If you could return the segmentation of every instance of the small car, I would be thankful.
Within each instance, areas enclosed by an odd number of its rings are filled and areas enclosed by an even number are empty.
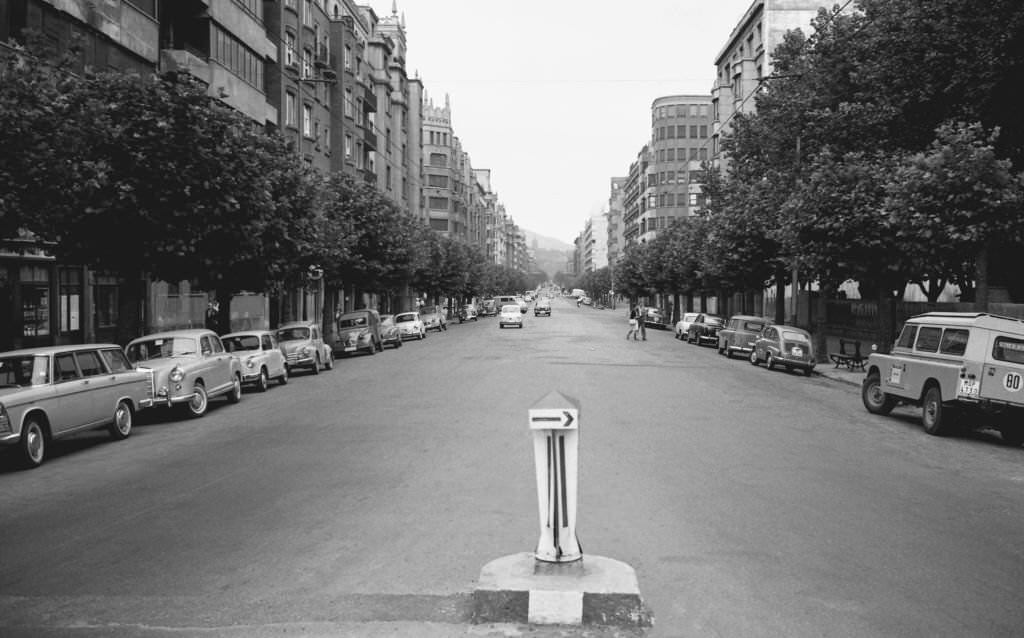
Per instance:
[[[534,315],[537,316],[544,315],[550,317],[551,315],[551,303],[549,299],[545,298],[541,298],[536,302],[534,310]]]
[[[376,310],[368,309],[362,309],[344,313],[338,316],[336,338],[333,348],[341,357],[353,354],[359,351],[364,351],[370,355],[383,350],[383,345],[380,327],[380,317]]]
[[[239,356],[241,364],[243,384],[253,384],[259,392],[265,392],[269,386],[269,382],[272,378],[282,385],[287,384],[289,375],[285,357],[273,332],[269,330],[252,330],[230,333],[222,336],[221,339],[227,351]]]
[[[439,332],[448,330],[444,311],[440,306],[431,304],[422,306],[419,311],[420,317],[424,324],[426,330],[436,330]]]
[[[521,314],[525,314],[528,310],[528,303],[524,297],[520,296],[515,296],[515,302],[520,307]]]
[[[645,314],[643,319],[646,326],[662,329],[667,329],[667,321],[663,313],[659,308],[653,307],[647,307],[645,310]]]
[[[675,325],[675,338],[679,340],[687,340],[689,328],[693,322],[699,315],[700,313],[690,312],[688,313],[684,313],[679,321]]]
[[[948,433],[954,425],[973,426],[996,426],[1006,444],[1017,447],[1024,444],[1024,320],[985,313],[955,312],[931,312],[907,318],[890,354],[872,352],[868,357],[862,389],[862,400],[866,409],[873,414],[887,414],[900,403],[920,406],[923,426],[927,434],[940,435]]]
[[[461,323],[467,321],[478,321],[478,312],[476,306],[473,304],[465,304],[460,309],[458,314],[459,322]]]
[[[403,343],[402,336],[398,326],[395,322],[395,315],[391,314],[380,315],[380,332],[382,345],[390,344],[395,348],[401,347]]]
[[[131,341],[124,349],[129,361],[140,369],[152,370],[154,393],[154,405],[174,406],[185,405],[188,414],[196,419],[207,413],[209,399],[223,395],[231,403],[238,403],[242,396],[242,368],[239,358],[225,349],[219,336],[214,331],[203,329],[190,329],[150,334]]]
[[[503,328],[507,325],[522,328],[523,322],[522,313],[518,304],[505,304],[501,309],[499,316],[499,328]]]
[[[418,339],[423,340],[426,336],[426,331],[425,326],[418,312],[414,311],[398,313],[394,317],[394,321],[398,328],[402,339]]]
[[[126,357],[120,347],[114,344],[84,344],[23,349],[0,353],[0,446],[17,445],[28,468],[38,467],[45,459],[51,441],[88,429],[106,427],[114,440],[122,440],[131,434],[134,414],[153,404],[152,371],[136,369]]]
[[[750,362],[755,366],[763,361],[769,370],[778,365],[790,370],[797,369],[803,371],[806,376],[811,376],[816,363],[815,353],[811,336],[806,330],[786,325],[768,325],[762,331],[753,344],[749,357]]]
[[[730,358],[735,353],[740,353],[747,356],[753,348],[754,342],[766,325],[771,322],[762,317],[751,315],[733,315],[718,333],[718,353]]]
[[[276,330],[275,335],[286,359],[290,374],[297,368],[308,368],[315,374],[319,374],[322,368],[329,370],[333,368],[333,355],[331,347],[324,342],[320,328],[316,322],[308,321],[296,321],[283,324]]]
[[[702,313],[700,313],[689,326],[687,334],[687,342],[702,345],[705,343],[717,344],[718,339],[717,335],[719,330],[724,326],[725,320],[719,316]]]

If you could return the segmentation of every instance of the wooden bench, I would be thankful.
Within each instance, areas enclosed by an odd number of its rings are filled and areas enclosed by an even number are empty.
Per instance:
[[[861,342],[856,340],[848,340],[839,338],[840,350],[838,353],[830,353],[829,357],[836,367],[845,366],[852,370],[859,369],[864,371],[867,358],[861,354]]]

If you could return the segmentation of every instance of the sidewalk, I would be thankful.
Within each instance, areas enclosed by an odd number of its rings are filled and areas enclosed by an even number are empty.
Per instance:
[[[837,367],[830,361],[823,363],[818,363],[814,370],[816,374],[837,381],[860,387],[866,373],[860,369],[852,370],[845,366]]]

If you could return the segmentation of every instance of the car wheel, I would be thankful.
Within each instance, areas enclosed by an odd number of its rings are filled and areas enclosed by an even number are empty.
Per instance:
[[[287,365],[283,367],[282,374],[278,377],[278,381],[280,385],[285,385],[288,383],[290,374],[288,366]]]
[[[21,434],[20,447],[23,459],[29,468],[35,468],[41,465],[45,457],[48,440],[46,428],[38,418],[34,416],[26,420]]]
[[[320,374],[321,368],[321,363],[320,356],[321,355],[317,354],[312,367],[313,374],[317,375]]]
[[[755,366],[759,365],[759,361],[756,349],[752,349],[749,359],[750,363]]]
[[[442,324],[441,329],[444,329],[442,330],[447,331],[447,324]],[[440,333],[440,330],[439,331]]]
[[[947,430],[947,420],[941,397],[941,390],[939,386],[934,384],[929,386],[925,392],[924,398],[922,402],[922,422],[926,433],[936,436],[941,436],[945,434]]]
[[[883,391],[880,380],[880,376],[876,371],[867,376],[862,384],[862,402],[867,411],[873,414],[886,415],[890,413],[896,404],[895,398]]]
[[[804,375],[808,377],[812,376],[813,370],[812,368],[808,367],[803,369]]]
[[[325,364],[325,370],[332,370],[334,366],[333,352],[328,355]]]
[[[371,337],[371,342],[368,349],[368,354],[372,356],[373,355],[375,355],[377,351],[376,344]]]
[[[397,339],[394,345],[394,348],[400,348],[403,344],[403,342],[401,338]]]
[[[133,413],[131,407],[128,402],[123,400],[118,402],[114,413],[113,420],[109,427],[109,431],[112,437],[116,440],[122,440],[126,438],[130,435],[133,424]]]
[[[186,405],[189,415],[194,418],[202,417],[206,413],[208,406],[208,397],[203,384],[197,382],[193,389],[193,397]]]
[[[227,396],[229,403],[239,403],[242,397],[242,386],[240,374],[235,374],[232,387]]]
[[[266,392],[269,386],[269,380],[267,371],[265,367],[261,368],[259,377],[257,381],[256,387],[257,391],[262,392]]]
[[[766,357],[765,365],[768,370],[773,370],[775,365],[774,356],[770,351]]]

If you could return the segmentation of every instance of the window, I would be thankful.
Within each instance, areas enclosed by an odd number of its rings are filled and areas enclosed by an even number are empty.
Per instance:
[[[386,127],[386,151],[389,156],[392,152],[391,129]]]
[[[690,116],[693,117],[697,117],[699,112],[699,105],[693,104],[689,106]]]
[[[942,329],[937,327],[922,327],[919,331],[915,349],[924,352],[937,352],[941,337]]]
[[[302,69],[302,78],[312,78],[312,51],[308,48],[303,48]]]
[[[303,24],[308,26],[312,24],[312,0],[303,0]]]
[[[23,265],[20,269],[21,291],[21,315],[23,323],[22,336],[45,336],[50,334],[50,317],[49,270],[45,267],[39,266]]]
[[[80,377],[75,362],[74,353],[64,353],[57,355],[54,362],[55,374],[55,381],[60,382],[74,380]]]
[[[675,161],[675,148],[670,148],[666,150],[666,161]]]
[[[295,65],[296,38],[294,34],[290,32],[286,32],[284,38],[284,56],[285,64],[291,66]]]
[[[917,325],[906,324],[901,332],[901,333],[897,342],[897,347],[912,348],[917,334]]]
[[[699,160],[702,161],[706,161],[707,159],[707,148],[703,147],[699,149]]]
[[[698,195],[695,193],[690,193],[689,196],[689,206],[693,207],[698,205]]]
[[[658,153],[658,161],[660,162],[664,162],[665,160],[665,151],[663,150],[659,150]]]
[[[702,117],[707,117],[709,113],[709,105],[705,104],[701,104],[703,105],[699,105],[699,116]]]
[[[701,125],[699,128],[699,137],[703,139],[707,139],[708,129],[707,125]]]
[[[304,103],[303,108],[302,130],[304,136],[310,137],[312,134],[312,109],[310,105]]]
[[[348,117],[353,117],[353,93],[351,88],[346,88],[345,91],[344,110],[344,114]]]
[[[661,140],[665,138],[665,127],[659,127],[657,130],[657,140]]]
[[[59,333],[78,332],[81,328],[80,318],[82,297],[82,273],[80,269],[66,268],[60,268],[58,274],[60,286],[59,299],[59,310],[60,314]]]
[[[435,231],[444,232],[448,231],[448,220],[444,219],[430,219],[430,228]]]
[[[77,359],[83,377],[89,377],[101,375],[105,372],[104,366],[100,359],[99,354],[93,351],[77,352]]]
[[[263,62],[259,55],[227,31],[217,26],[212,34],[211,58],[240,78],[262,91],[264,79]]]
[[[676,172],[674,171],[667,171],[666,176],[666,182],[672,184],[674,184],[676,180]]]
[[[95,274],[94,296],[95,326],[99,328],[107,328],[116,326],[118,317],[118,293],[117,278],[109,275]]]
[[[446,175],[439,175],[429,174],[428,177],[428,186],[432,187],[441,188],[448,188],[449,182],[449,177]]]
[[[386,189],[391,191],[392,187],[392,172],[391,167],[389,164],[386,168]]]
[[[286,92],[285,101],[285,122],[286,126],[296,126],[296,109],[297,99],[295,94],[289,91],[290,92]]]
[[[940,353],[959,356],[964,354],[969,336],[969,331],[966,329],[956,329],[946,328],[943,333],[939,349]]]
[[[345,135],[345,146],[344,148],[345,158],[350,160],[353,154],[352,149],[353,140],[351,135]]]
[[[993,358],[999,361],[1003,361],[1011,363],[1024,364],[1024,340],[1011,338],[1002,336],[997,336],[994,342],[993,351]]]
[[[428,205],[431,210],[444,211],[449,210],[449,199],[445,197],[428,197]]]
[[[675,137],[675,126],[668,126],[667,129],[667,138],[670,139],[674,139]]]
[[[447,155],[439,153],[431,153],[430,158],[430,166],[439,167],[446,167],[448,163]]]
[[[344,56],[343,60],[345,69],[351,69],[351,63],[352,51],[350,46],[345,46],[344,52]]]
[[[698,136],[698,126],[696,125],[690,125],[689,128],[689,137],[692,138],[697,138]]]
[[[690,148],[689,151],[689,159],[690,161],[694,161],[698,160],[699,153],[699,149],[697,148]]]
[[[122,350],[116,349],[105,349],[100,352],[108,368],[112,372],[120,372],[129,371],[133,368]]]
[[[675,128],[677,128],[677,137],[681,139],[685,139],[686,137],[686,126],[684,125],[679,125]]]

